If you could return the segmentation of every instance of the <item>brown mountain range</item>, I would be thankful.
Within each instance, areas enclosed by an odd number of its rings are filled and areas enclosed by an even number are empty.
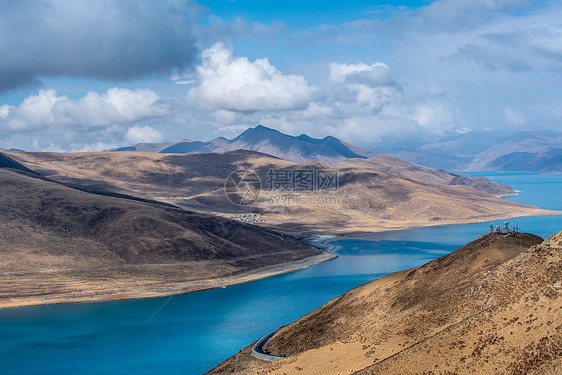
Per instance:
[[[213,153],[241,150],[256,151],[295,163],[304,163],[312,161],[319,161],[323,163],[335,163],[353,159],[358,160],[362,159],[372,162],[371,166],[386,173],[400,177],[412,179],[419,182],[456,185],[467,185],[494,195],[502,196],[516,194],[510,187],[491,181],[482,177],[478,177],[425,167],[381,152],[375,153],[349,144],[331,136],[321,138],[312,138],[305,134],[294,136],[289,135],[262,125],[250,128],[231,140],[221,137],[212,140],[208,142],[186,140],[173,144],[168,143],[156,144],[142,144],[126,147],[117,148],[109,151],[129,151],[183,154]]]
[[[347,159],[338,163],[309,162],[297,164],[256,152],[239,150],[223,153],[177,155],[133,152],[108,152],[71,154],[7,152],[12,158],[54,180],[99,191],[125,194],[168,203],[191,210],[229,217],[246,213],[256,214],[265,219],[260,225],[299,235],[317,233],[346,233],[440,224],[483,221],[519,216],[549,214],[554,212],[509,202],[467,185],[456,185],[455,178],[443,171],[427,170],[420,166],[413,168],[408,163],[392,157],[369,159]],[[271,171],[290,174],[295,171],[308,171],[314,173],[329,171],[337,174],[337,188],[330,190],[290,190],[268,189],[268,181]],[[231,202],[225,193],[225,182],[230,174],[237,170],[251,170],[260,178],[263,188],[257,200],[250,205],[237,205]]]

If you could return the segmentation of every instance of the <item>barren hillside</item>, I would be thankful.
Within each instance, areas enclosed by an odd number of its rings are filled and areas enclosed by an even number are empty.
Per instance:
[[[212,374],[348,374],[352,372],[363,374],[559,374],[562,370],[562,231],[543,242],[536,236],[519,233],[511,237],[492,237],[476,240],[455,252],[411,270],[395,273],[354,289],[277,332],[266,346],[274,353],[286,353],[288,358],[270,364],[251,358],[247,348],[213,370]]]
[[[93,189],[127,194],[169,203],[188,209],[229,217],[242,213],[256,213],[267,219],[261,225],[300,235],[304,233],[345,233],[440,224],[484,221],[518,216],[548,214],[553,212],[509,202],[468,186],[450,185],[449,176],[433,175],[427,183],[419,181],[427,172],[409,169],[407,165],[395,169],[393,173],[402,173],[403,177],[384,172],[382,163],[357,159],[335,164],[323,164],[319,162],[296,164],[256,152],[239,150],[223,153],[176,155],[130,152],[110,152],[69,154],[9,152],[12,157],[28,167],[58,181]],[[337,173],[337,188],[332,190],[281,190],[269,189],[270,173],[273,169],[281,174],[293,171],[329,171]],[[256,173],[262,184],[261,194],[255,203],[240,206],[229,201],[224,190],[227,177],[236,170],[250,170]]]
[[[277,266],[289,268],[326,259],[330,257],[293,237],[243,223],[184,210],[176,207],[131,198],[84,192],[44,179],[26,170],[21,166],[4,157],[0,162],[0,278],[2,286],[0,294],[0,307],[63,301],[106,299],[167,294],[214,287],[274,272]]]

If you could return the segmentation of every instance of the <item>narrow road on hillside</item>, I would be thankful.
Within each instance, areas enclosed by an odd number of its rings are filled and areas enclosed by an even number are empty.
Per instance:
[[[281,359],[285,357],[282,353],[277,355],[266,352],[263,351],[265,346],[278,330],[278,329],[273,332],[263,337],[253,346],[251,355],[255,358],[266,361],[271,362]]]

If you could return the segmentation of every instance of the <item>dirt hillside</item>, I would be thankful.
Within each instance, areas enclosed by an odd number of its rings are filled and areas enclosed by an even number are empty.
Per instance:
[[[270,364],[252,359],[247,348],[213,370],[211,374],[348,374],[352,373],[367,374],[560,374],[562,370],[562,231],[541,243],[541,239],[533,235],[520,233],[510,237],[492,237],[476,240],[450,254],[411,270],[395,273],[354,289],[277,332],[266,346],[272,353],[287,353],[287,358]]]
[[[250,272],[257,272],[289,262],[305,262],[324,253],[292,237],[263,228],[190,211],[168,205],[119,196],[111,196],[80,191],[40,177],[13,163],[0,164],[0,303],[0,307],[67,301],[90,300],[159,295],[215,287],[219,284],[232,282],[232,278]]]

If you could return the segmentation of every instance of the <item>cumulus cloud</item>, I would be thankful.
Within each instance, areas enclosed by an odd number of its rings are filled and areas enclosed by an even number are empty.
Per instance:
[[[191,90],[191,94],[210,108],[237,111],[282,110],[306,107],[314,89],[308,83],[301,75],[285,74],[272,65],[267,58],[258,59],[251,61],[246,57],[239,57],[233,56],[233,51],[222,43],[218,43],[202,52],[202,64],[196,68],[199,85]]]
[[[42,90],[27,97],[17,106],[4,105],[0,107],[0,142],[5,145],[32,151],[97,151],[123,145],[125,143],[158,142],[164,139],[160,131],[153,127],[142,124],[148,121],[160,121],[171,112],[167,105],[152,90],[144,89],[131,90],[120,88],[112,88],[102,93],[90,92],[80,98],[73,99],[63,95],[58,95],[55,90]]]
[[[127,130],[125,137],[129,142],[134,144],[143,143],[153,143],[162,142],[164,137],[159,131],[151,127],[147,126],[133,126]]]
[[[42,90],[36,95],[31,95],[24,99],[18,107],[11,106],[7,106],[2,122],[4,128],[13,131],[23,131],[32,130],[38,127],[55,123],[59,118],[53,109],[58,102],[68,100],[67,96],[57,96],[56,90]]]
[[[152,62],[152,57],[169,69],[186,67],[192,63],[197,55],[193,25],[199,11],[198,6],[191,2],[168,0],[155,2],[146,0],[140,1],[117,1],[105,0],[95,1],[79,0],[67,2],[52,0],[38,1],[3,1],[0,16],[0,56],[0,92],[37,81],[42,77],[51,76],[83,77],[119,81],[139,78],[158,71],[158,67]]]
[[[225,135],[236,134],[249,126],[261,123],[291,134],[305,133],[320,137],[335,133],[345,123],[338,135],[350,141],[363,143],[378,140],[408,126],[413,127],[430,129],[431,125],[440,126],[429,119],[422,125],[414,121],[415,107],[404,103],[403,89],[397,81],[393,80],[383,87],[379,86],[388,78],[391,71],[388,65],[382,62],[349,64],[334,62],[326,65],[330,70],[319,87],[311,87],[303,77],[284,74],[266,59],[251,61],[247,58],[234,56],[232,49],[219,43],[203,52],[202,64],[196,69],[199,84],[189,92],[229,131]]]
[[[90,92],[84,97],[77,100],[66,100],[56,105],[54,109],[58,116],[66,122],[76,123],[89,126],[94,125],[107,125],[113,123],[124,123],[162,116],[169,113],[164,103],[158,102],[159,97],[154,91],[147,89],[140,89],[132,90],[114,87],[108,90],[101,95],[95,92]]]
[[[168,113],[166,106],[158,101],[159,97],[151,90],[145,89],[132,90],[120,88],[112,88],[101,94],[90,92],[80,99],[70,99],[66,96],[58,96],[56,90],[40,90],[37,94],[33,94],[23,100],[19,106],[3,106],[1,123],[3,128],[13,131],[30,131],[50,125],[61,127],[67,126],[84,127],[102,126],[119,123],[128,123],[154,117],[159,117]]]

